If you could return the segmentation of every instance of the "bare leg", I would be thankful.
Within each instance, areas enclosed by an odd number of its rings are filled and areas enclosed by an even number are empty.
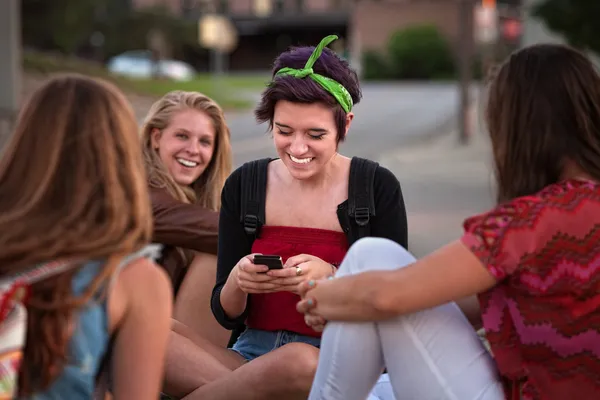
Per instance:
[[[243,365],[234,371],[219,379],[200,387],[183,400],[221,400],[282,399],[291,400],[300,399],[305,400],[308,396],[315,372],[318,360],[318,349],[310,345],[301,343],[290,343],[279,348]]]
[[[197,253],[188,269],[184,280],[180,288],[175,302],[173,314],[175,319],[186,325],[198,334],[205,338],[213,344],[219,347],[225,348],[232,333],[219,325],[212,313],[210,307],[210,299],[216,278],[216,264],[217,260],[214,255],[201,253]]]
[[[234,370],[244,364],[245,360],[238,354],[225,348],[218,347],[198,335],[189,328],[174,319],[166,354],[165,372],[163,386],[163,391],[168,394],[179,398],[185,396],[208,383],[224,378]]]
[[[202,349],[216,359],[231,371],[238,368],[242,364],[246,362],[246,360],[236,352],[229,350],[224,347],[216,346],[208,340],[200,335],[184,324],[176,320],[172,320],[172,331],[180,335],[194,343],[198,347]]]

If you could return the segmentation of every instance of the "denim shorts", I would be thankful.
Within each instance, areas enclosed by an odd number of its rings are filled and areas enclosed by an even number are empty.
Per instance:
[[[238,353],[248,361],[250,361],[282,346],[289,343],[304,343],[320,348],[321,339],[319,338],[303,335],[288,331],[268,331],[252,329],[246,329],[239,337],[231,349]]]

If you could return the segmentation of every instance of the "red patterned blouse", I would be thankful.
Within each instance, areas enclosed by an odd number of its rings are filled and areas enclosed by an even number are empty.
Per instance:
[[[568,180],[547,187],[537,194],[519,198],[500,206],[485,214],[467,219],[464,224],[465,232],[462,240],[498,280],[498,285],[479,296],[484,327],[500,372],[505,380],[507,399],[545,400],[598,398],[600,390],[600,184],[580,180]]]

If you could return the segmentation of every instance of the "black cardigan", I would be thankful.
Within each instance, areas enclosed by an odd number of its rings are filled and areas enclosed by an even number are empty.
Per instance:
[[[231,271],[241,258],[252,253],[251,243],[240,220],[241,206],[241,171],[239,167],[229,177],[226,181],[222,192],[219,222],[218,253],[216,284],[212,292],[211,309],[217,321],[224,327],[231,330],[243,325],[247,316],[248,305],[243,313],[236,318],[229,318],[225,313],[220,301],[220,293],[228,278]],[[378,166],[375,174],[373,187],[376,215],[370,219],[370,236],[390,239],[407,248],[407,220],[405,206],[400,185],[394,174],[386,168]],[[344,232],[348,233],[348,220],[339,219]],[[337,207],[347,210],[347,199]],[[341,213],[337,215],[347,215],[347,212]]]

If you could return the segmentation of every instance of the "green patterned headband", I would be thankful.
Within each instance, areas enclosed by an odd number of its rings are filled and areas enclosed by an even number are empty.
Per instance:
[[[328,77],[315,73],[312,67],[321,55],[324,48],[339,37],[335,35],[329,35],[323,39],[315,49],[303,68],[301,69],[295,69],[287,67],[280,69],[276,74],[276,76],[283,75],[288,75],[302,79],[306,77],[309,77],[317,83],[333,96],[340,104],[346,113],[350,112],[353,106],[353,101],[351,95],[345,87],[336,81]]]

